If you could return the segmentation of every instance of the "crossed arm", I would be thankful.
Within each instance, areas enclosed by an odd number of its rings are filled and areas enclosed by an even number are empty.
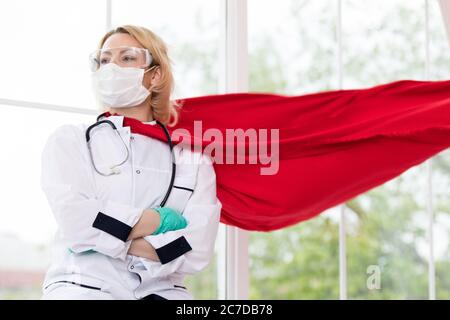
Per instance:
[[[132,240],[128,253],[135,256],[143,257],[149,259],[153,261],[160,261],[158,256],[153,246],[149,243],[142,237],[146,236],[151,235],[158,227],[160,223],[160,218],[159,213],[152,209],[145,209],[141,217],[133,228],[127,240]]]

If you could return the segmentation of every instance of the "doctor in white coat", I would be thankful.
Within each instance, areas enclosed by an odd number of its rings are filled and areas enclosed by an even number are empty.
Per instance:
[[[142,135],[132,133],[129,127],[123,125],[124,116],[139,120],[149,125],[166,124],[177,119],[177,106],[169,98],[173,88],[173,80],[166,44],[147,28],[125,25],[108,32],[101,41],[99,48],[91,56],[93,84],[96,95],[104,110],[116,114],[105,118],[114,124],[117,131],[104,122],[90,131],[89,148],[86,137],[86,131],[90,124],[64,125],[56,129],[49,138],[42,153],[41,185],[59,227],[54,241],[53,260],[43,283],[43,299],[192,299],[193,297],[183,283],[185,275],[198,273],[208,265],[213,255],[222,203],[217,199],[215,174],[210,158],[206,155],[176,146],[171,153],[167,143]],[[176,172],[172,189],[166,203],[160,206],[171,180],[173,155],[175,157]]]

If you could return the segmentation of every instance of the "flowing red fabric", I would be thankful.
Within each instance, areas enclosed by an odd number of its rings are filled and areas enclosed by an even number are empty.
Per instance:
[[[213,138],[202,135],[209,129],[216,129],[226,137],[226,129],[267,129],[269,143],[257,141],[258,147],[266,146],[269,152],[274,145],[270,141],[270,129],[279,129],[279,158],[277,174],[262,175],[260,169],[269,165],[258,163],[214,163],[217,181],[217,195],[222,204],[221,222],[249,230],[268,231],[283,228],[311,218],[329,208],[351,199],[399,175],[406,170],[422,162],[450,146],[450,81],[426,81],[402,80],[365,89],[341,90],[294,96],[259,93],[237,93],[210,95],[177,100],[183,104],[178,125],[168,128],[173,138],[174,130],[185,129],[182,138],[173,140],[201,148],[204,152]],[[125,116],[124,125],[129,126],[132,132],[149,136],[163,141],[167,140],[162,129]],[[194,121],[201,121],[202,132],[195,131]],[[230,143],[220,139],[213,142],[224,147]],[[246,141],[245,145],[250,148],[251,142]],[[188,140],[189,134],[196,138]]]

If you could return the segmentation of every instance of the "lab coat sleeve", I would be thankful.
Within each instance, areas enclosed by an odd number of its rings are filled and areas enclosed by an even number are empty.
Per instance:
[[[153,277],[164,276],[174,273],[193,274],[202,271],[210,262],[214,253],[214,249],[219,223],[222,204],[216,196],[216,178],[213,166],[209,157],[202,155],[197,175],[197,182],[192,195],[188,201],[184,210],[183,214],[188,223],[186,228],[161,234],[147,236],[143,238],[155,248],[161,262],[152,261],[148,259],[142,259],[147,270]]]
[[[84,132],[79,128],[73,125],[64,125],[55,130],[48,139],[42,152],[41,165],[41,187],[45,194],[51,209],[54,215],[63,241],[68,244],[68,248],[76,253],[91,249],[114,258],[125,260],[131,241],[126,241],[130,230],[138,221],[144,209],[129,206],[109,200],[99,199],[96,195],[94,179],[86,148],[82,144],[84,140]]]

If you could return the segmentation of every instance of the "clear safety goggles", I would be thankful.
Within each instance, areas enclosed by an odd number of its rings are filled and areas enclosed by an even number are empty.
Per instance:
[[[152,57],[148,50],[144,48],[132,47],[126,47],[124,46],[122,47],[99,49],[96,50],[89,55],[90,68],[92,72],[94,72],[103,66],[109,63],[113,62],[119,66],[124,67],[144,68],[149,67],[152,61]]]

